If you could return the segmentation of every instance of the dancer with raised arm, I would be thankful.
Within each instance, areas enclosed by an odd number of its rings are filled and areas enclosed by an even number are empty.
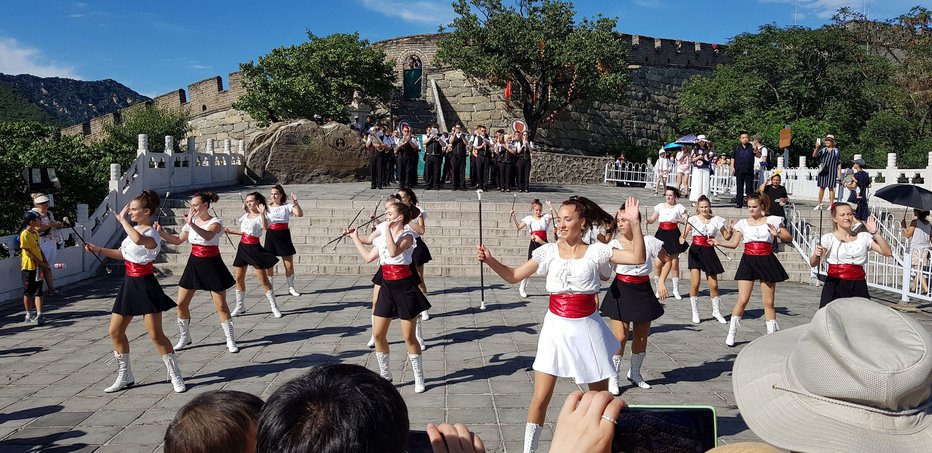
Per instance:
[[[166,367],[175,392],[184,392],[186,388],[172,345],[162,330],[162,312],[175,307],[175,303],[164,292],[153,274],[153,262],[159,253],[161,245],[160,236],[152,226],[152,217],[159,211],[160,199],[154,191],[145,190],[121,210],[116,218],[127,235],[119,249],[104,248],[91,243],[85,243],[85,250],[91,253],[100,254],[115,260],[125,260],[126,274],[117,294],[110,319],[109,332],[114,349],[114,355],[118,365],[118,375],[116,381],[104,391],[112,393],[134,385],[135,381],[130,362],[130,347],[126,331],[134,316],[143,316],[145,327]]]
[[[652,215],[647,219],[646,224],[652,224],[659,221],[659,227],[653,235],[664,243],[664,247],[670,259],[663,262],[655,262],[655,284],[659,291],[659,277],[661,273],[660,264],[670,267],[667,273],[672,277],[672,291],[674,298],[678,300],[682,299],[678,288],[680,274],[679,269],[679,255],[684,249],[680,242],[681,234],[678,224],[685,224],[688,215],[687,209],[676,201],[680,196],[679,190],[672,187],[667,187],[664,192],[665,202],[654,206]]]
[[[518,221],[514,210],[511,211],[511,220],[513,224],[518,231],[527,228],[530,234],[530,240],[527,259],[531,260],[534,250],[547,243],[548,243],[548,233],[553,222],[552,214],[542,214],[543,210],[543,206],[539,199],[534,199],[531,203],[531,213]],[[522,298],[528,298],[526,290],[528,279],[523,279],[519,286],[519,293]],[[548,199],[547,202],[552,212],[554,210]]]
[[[401,318],[401,328],[411,365],[415,376],[414,391],[419,394],[425,391],[425,384],[422,359],[422,349],[415,337],[416,322],[421,312],[430,308],[430,304],[422,291],[417,287],[418,282],[411,270],[412,256],[416,246],[415,239],[416,234],[407,226],[417,214],[418,209],[402,203],[392,203],[386,210],[386,221],[377,226],[380,232],[373,241],[373,249],[367,249],[355,229],[345,229],[344,233],[349,235],[353,240],[357,251],[366,262],[379,260],[381,267],[382,281],[374,311],[374,334],[377,359],[381,376],[390,381],[392,380],[387,332],[394,317]]]
[[[657,319],[665,313],[651,286],[650,279],[654,261],[658,260],[663,261],[669,259],[661,241],[652,236],[640,236],[645,252],[646,262],[637,265],[619,264],[615,266],[615,278],[603,299],[600,309],[601,315],[611,318],[611,329],[621,346],[612,357],[615,372],[608,380],[608,390],[616,396],[621,394],[618,374],[628,337],[629,327],[633,328],[633,339],[631,349],[631,360],[627,378],[640,388],[648,389],[652,387],[639,374],[646,355],[647,341],[652,320]],[[617,233],[608,245],[614,249],[625,250],[633,250],[634,234],[631,221],[623,216],[625,206],[623,204],[616,215]],[[659,288],[660,300],[667,298],[667,292],[664,284],[669,268],[662,265]],[[634,223],[640,224],[640,213]]]
[[[281,258],[285,272],[289,295],[300,296],[294,285],[295,279],[294,263],[293,258],[296,252],[292,241],[289,223],[291,217],[303,217],[303,210],[299,204],[295,193],[291,193],[291,203],[288,203],[288,198],[282,186],[276,184],[271,190],[271,202],[267,210],[267,214],[269,221],[268,229],[266,233],[265,248],[271,254]],[[274,266],[266,270],[272,287],[274,288]]]
[[[773,241],[776,236],[785,241],[791,240],[791,235],[782,224],[782,218],[767,215],[769,199],[756,193],[747,196],[747,209],[750,217],[742,219],[734,226],[731,241],[718,241],[713,238],[708,240],[709,244],[735,249],[739,244],[744,243],[744,252],[735,275],[738,285],[739,294],[737,303],[733,309],[728,332],[725,342],[727,346],[734,346],[735,337],[739,327],[741,318],[750,300],[755,281],[760,281],[767,330],[768,334],[779,330],[774,303],[776,283],[784,281],[789,278],[783,267],[773,252]]]
[[[224,229],[226,234],[241,235],[241,239],[233,263],[236,283],[235,296],[236,305],[232,313],[233,317],[246,313],[245,300],[245,278],[247,266],[252,266],[264,290],[274,317],[281,318],[282,314],[277,305],[274,292],[268,277],[266,270],[277,264],[278,258],[267,251],[260,243],[260,239],[264,230],[268,229],[267,204],[263,195],[257,192],[252,192],[245,197],[244,204],[245,213],[239,220],[240,230]]]
[[[558,215],[559,241],[546,244],[534,251],[532,259],[516,268],[509,267],[496,260],[484,245],[478,245],[478,259],[486,264],[508,283],[515,284],[535,273],[546,276],[550,302],[540,333],[537,355],[533,365],[535,372],[534,394],[529,409],[525,435],[524,452],[533,452],[537,449],[546,411],[558,377],[572,377],[580,384],[588,383],[590,390],[607,390],[607,380],[616,373],[610,357],[621,346],[597,312],[599,292],[601,288],[600,271],[609,264],[641,264],[646,262],[643,237],[637,220],[639,208],[638,200],[630,196],[625,203],[625,211],[620,215],[631,223],[632,237],[630,250],[614,250],[606,244],[598,242],[588,245],[582,241],[583,234],[594,224],[611,224],[614,220],[612,216],[584,197],[574,197],[562,203]]]
[[[870,216],[865,223],[866,232],[854,233],[851,226],[856,222],[855,212],[849,203],[833,203],[830,210],[835,227],[833,232],[822,236],[819,243],[809,261],[811,267],[817,267],[823,260],[828,262],[828,271],[821,295],[819,308],[825,307],[829,303],[839,298],[856,297],[870,298],[867,287],[865,267],[868,259],[868,252],[872,250],[888,258],[893,255],[891,247],[879,232],[876,217]]]
[[[683,239],[691,237],[691,243],[688,253],[688,268],[690,272],[690,299],[693,324],[701,323],[698,306],[698,297],[701,273],[705,273],[712,305],[712,315],[720,323],[727,323],[720,310],[721,300],[719,293],[717,276],[723,273],[724,269],[718,255],[708,240],[721,233],[726,240],[730,240],[733,223],[726,228],[726,219],[712,214],[710,201],[704,194],[697,199],[697,214],[687,219],[687,224],[683,233]]]
[[[179,341],[174,346],[174,350],[181,350],[193,342],[189,331],[191,318],[190,304],[197,290],[205,290],[210,292],[225,337],[228,350],[234,353],[240,351],[236,344],[232,318],[226,299],[226,291],[236,283],[220,256],[219,244],[223,233],[222,220],[209,214],[210,205],[218,201],[220,196],[211,192],[194,193],[190,201],[190,210],[184,217],[185,223],[179,235],[168,233],[156,222],[155,227],[162,240],[176,246],[189,241],[192,246],[191,254],[178,284],[177,311],[177,323],[180,333]]]

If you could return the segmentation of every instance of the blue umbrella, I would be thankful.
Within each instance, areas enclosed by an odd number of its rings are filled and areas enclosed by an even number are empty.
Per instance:
[[[690,145],[694,145],[698,143],[698,140],[696,135],[689,135],[681,137],[675,141],[675,143],[680,144]]]
[[[664,149],[678,149],[683,147],[679,144],[675,143],[669,143],[662,148]]]

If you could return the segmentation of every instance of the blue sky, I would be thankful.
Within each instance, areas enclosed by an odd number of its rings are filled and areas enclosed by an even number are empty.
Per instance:
[[[169,0],[142,2],[109,0],[80,2],[43,0],[15,1],[3,1],[3,17],[0,21],[0,72],[10,74],[28,73],[43,76],[57,76],[91,80],[112,78],[147,96],[161,94],[205,78],[238,70],[239,63],[253,60],[273,48],[304,42],[307,29],[318,35],[358,31],[363,38],[373,41],[399,36],[434,32],[453,17],[449,0],[346,0],[287,2]],[[932,7],[930,0],[727,0],[709,1],[687,0],[637,0],[597,1],[575,1],[578,15],[590,17],[598,13],[619,19],[620,32],[684,40],[724,43],[741,32],[755,31],[762,24],[821,26],[841,5],[867,11],[871,17],[888,18],[904,13],[917,4]]]

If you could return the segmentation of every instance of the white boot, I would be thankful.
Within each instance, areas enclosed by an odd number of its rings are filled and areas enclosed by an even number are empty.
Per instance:
[[[390,361],[390,353],[386,353],[376,352],[376,356],[379,368],[379,372],[380,376],[387,380],[391,382],[392,380],[392,375],[389,367]]]
[[[105,393],[112,393],[134,385],[134,377],[132,373],[130,362],[130,353],[120,354],[114,351],[114,357],[118,364],[118,375],[116,380],[113,385],[105,389]]]
[[[644,381],[640,373],[641,366],[647,352],[643,353],[631,353],[631,364],[627,375],[628,379],[635,383],[639,387],[645,389],[651,389],[650,385]]]
[[[659,276],[654,275],[653,279],[655,291],[655,298],[659,298],[660,297],[659,293],[659,289],[660,285]]]
[[[609,378],[608,385],[608,389],[613,395],[618,396],[621,394],[619,383],[618,375],[623,355],[613,355],[612,360],[614,368],[614,374]]]
[[[423,310],[420,314],[420,318],[421,320],[426,321],[430,319],[430,314],[429,316],[428,310]]]
[[[721,301],[720,297],[715,297],[711,299],[712,303],[712,315],[718,322],[723,324],[728,323],[722,315],[720,309]]]
[[[272,289],[273,295],[274,293],[274,289],[276,288],[275,281],[275,275],[267,275],[267,277],[269,281],[270,286]]]
[[[737,332],[740,325],[741,316],[732,315],[728,332],[725,342],[727,346],[734,346],[735,342],[735,337]]]
[[[422,393],[426,390],[425,385],[425,381],[423,369],[422,356],[421,354],[408,354],[414,376],[414,389],[415,393]]]
[[[699,314],[698,305],[697,307],[698,301],[698,297],[691,296],[690,299],[692,317],[692,321],[694,324],[698,324],[701,322]]]
[[[523,453],[536,453],[537,451],[542,428],[542,426],[527,421],[526,426]]]
[[[190,319],[177,318],[176,323],[178,327],[180,332],[180,336],[178,342],[174,346],[174,350],[181,350],[192,343],[189,331],[189,327]]]
[[[528,296],[526,292],[526,290],[528,279],[525,279],[520,282],[519,287],[519,295],[523,298],[527,298]]]
[[[673,277],[672,280],[672,291],[673,295],[676,300],[681,300],[682,296],[680,295],[678,286],[679,282],[679,278],[677,277]]]
[[[176,393],[181,393],[187,389],[180,370],[177,358],[173,352],[162,356],[162,359],[166,366],[168,372],[168,376]]]
[[[374,332],[370,335],[370,338],[367,344],[367,347],[371,348],[375,348],[375,343]],[[374,331],[374,321],[375,316],[371,314],[371,325]]]
[[[286,277],[289,294],[293,296],[299,296],[302,294],[296,290],[294,286],[294,282],[295,278],[293,274],[292,276],[288,276]]]
[[[415,331],[415,336],[417,343],[418,341],[419,346],[422,351],[426,349],[426,346],[423,339],[422,330],[422,326],[421,321],[419,318],[416,322]]]
[[[233,324],[233,320],[232,318],[225,321],[221,322],[221,326],[226,338],[226,345],[230,353],[235,353],[239,351],[239,349],[236,344]]]
[[[266,292],[265,294],[270,303],[272,313],[275,318],[280,318],[283,316],[278,307],[276,301],[274,293],[274,289]]]
[[[768,320],[766,321],[767,333],[770,334],[779,331],[780,329],[776,319],[772,320]]]
[[[244,304],[244,300],[245,296],[244,292],[239,290],[235,290],[235,306],[231,314],[233,316],[238,316],[246,313],[246,309]]]

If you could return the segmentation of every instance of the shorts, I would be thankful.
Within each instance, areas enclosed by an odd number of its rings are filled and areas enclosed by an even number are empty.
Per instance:
[[[932,248],[923,247],[911,250],[911,260],[912,266],[916,267],[920,267],[920,265],[928,265],[932,256]]]
[[[35,270],[22,270],[22,277],[24,290],[23,295],[30,297],[42,297],[43,285],[44,280],[40,278],[37,280],[38,271],[34,269]]]

